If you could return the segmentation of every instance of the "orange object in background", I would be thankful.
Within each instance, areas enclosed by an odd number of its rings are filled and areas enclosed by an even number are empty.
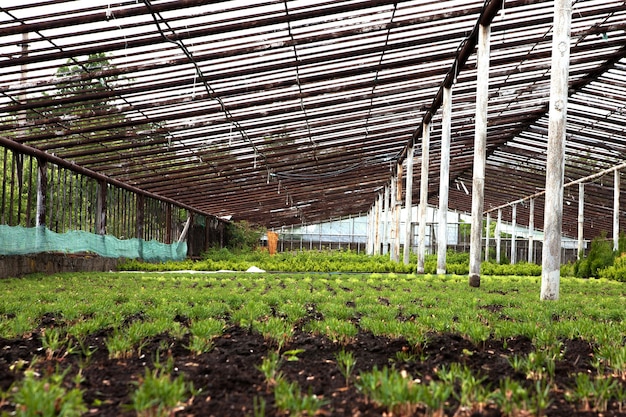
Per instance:
[[[274,255],[277,253],[278,233],[269,231],[267,232],[268,246],[269,253],[270,255]]]

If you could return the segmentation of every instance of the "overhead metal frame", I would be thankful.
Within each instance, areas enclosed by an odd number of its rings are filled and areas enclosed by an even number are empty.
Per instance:
[[[0,144],[55,156],[66,164],[204,213],[275,227],[367,212],[384,185],[389,183],[395,164],[405,158],[408,144],[415,144],[418,158],[422,122],[431,122],[429,203],[437,203],[441,134],[440,111],[442,88],[454,84],[449,208],[469,212],[471,199],[460,183],[471,189],[476,79],[475,42],[477,22],[492,23],[485,203],[486,210],[540,191],[544,185],[553,1],[507,0],[392,1],[380,0],[203,1],[199,0],[105,1],[7,0],[0,9]],[[622,163],[625,149],[626,45],[626,2],[610,0],[579,0],[573,5],[566,183]],[[113,68],[66,77],[68,82],[82,78],[104,83],[96,93],[72,97],[56,96],[55,70],[71,58],[79,65],[89,53],[106,53]],[[612,228],[612,182],[611,178],[587,185],[585,238],[591,238]],[[77,128],[62,117],[31,117],[25,123],[14,116],[21,111],[34,115],[47,106],[104,101],[115,104],[115,113],[93,110]],[[564,232],[576,235],[576,191],[565,191]],[[542,224],[543,203],[536,201],[534,224]],[[517,210],[518,225],[528,220],[524,207]],[[28,33],[28,54],[21,52],[22,34]],[[413,178],[413,196],[419,196],[420,179]]]

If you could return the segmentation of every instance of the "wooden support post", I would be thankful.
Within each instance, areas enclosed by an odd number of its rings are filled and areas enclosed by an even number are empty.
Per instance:
[[[448,211],[449,189],[450,156],[451,136],[452,87],[445,87],[443,91],[442,126],[440,170],[439,197],[439,208],[437,261],[437,274],[445,274],[447,269],[447,261],[446,257],[448,240],[447,221]]]
[[[617,168],[614,172],[614,195],[613,218],[613,250],[616,251],[619,249],[619,232],[620,234],[619,225],[620,203],[620,172]]]
[[[527,263],[535,263],[534,252],[534,200],[532,197],[529,201],[529,212],[528,235],[528,252]]]
[[[379,193],[375,203],[374,226],[374,230],[375,236],[374,240],[373,255],[380,255],[381,251],[381,212],[382,198],[382,194]]]
[[[136,194],[136,232],[135,237],[139,239],[144,239],[145,212],[145,197],[140,194]]]
[[[502,210],[498,209],[497,221],[496,226],[495,232],[496,248],[496,263],[500,264],[501,260],[501,238],[502,216]]]
[[[477,57],[477,81],[474,149],[473,178],[470,247],[469,286],[480,287],[480,271],[482,242],[484,194],[487,130],[487,122],[489,75],[490,35],[490,26],[480,24]]]
[[[422,275],[425,271],[425,255],[427,210],[428,201],[429,159],[430,125],[430,123],[423,123],[422,140],[421,163],[420,190],[419,217],[418,242],[418,256],[417,273]]]
[[[394,234],[392,238],[393,243],[391,253],[391,260],[398,262],[400,259],[400,225],[402,206],[402,186],[403,168],[402,163],[397,163],[396,167],[396,171],[394,193],[395,195],[393,199],[394,203],[393,214],[394,212],[393,221],[394,224],[391,230],[394,230]]]
[[[510,264],[517,264],[516,230],[517,214],[517,204],[512,204],[512,210],[511,233],[511,251]]]
[[[490,213],[487,213],[486,218],[486,224],[485,228],[486,232],[485,239],[485,251],[484,258],[485,262],[489,262],[489,253],[490,235],[489,237],[490,231],[490,224],[491,218]]]
[[[46,198],[48,185],[47,172],[47,163],[44,159],[37,158],[38,166],[37,187],[36,210],[36,226],[45,226],[46,210]]]
[[[166,210],[165,211],[165,243],[167,244],[171,244],[172,242],[172,205],[169,203],[165,203]]]
[[[412,215],[412,204],[413,196],[412,198],[413,178],[414,156],[414,144],[411,144],[407,151],[406,181],[405,200],[405,210],[406,214],[405,219],[405,233],[403,253],[403,263],[407,265],[410,263],[411,235]]]
[[[106,235],[107,206],[107,184],[104,180],[99,180],[97,185],[96,224],[96,233],[100,235]]]
[[[396,217],[396,186],[397,184],[395,176],[392,176],[390,184],[390,203],[389,218],[390,222],[389,227],[389,256],[392,261],[396,261],[394,250],[395,244],[397,237],[397,231],[395,219]]]
[[[190,227],[193,222],[193,213],[189,212],[188,213],[186,222],[180,236],[178,240],[178,243],[182,243],[187,237],[188,232]]]
[[[581,260],[584,255],[584,205],[585,207],[584,198],[584,183],[579,183],[578,192],[578,226],[577,230],[578,248],[577,259]]]
[[[382,248],[382,254],[384,255],[388,254],[389,247],[390,223],[390,198],[390,185],[385,185],[384,196],[382,209],[383,219],[383,225]]]
[[[542,250],[542,276],[540,300],[555,300],[559,298],[562,235],[563,194],[565,151],[565,144],[568,92],[569,63],[570,59],[570,37],[572,6],[572,0],[554,0],[554,16],[552,50],[548,138],[546,165],[546,187],[544,225],[544,242]]]

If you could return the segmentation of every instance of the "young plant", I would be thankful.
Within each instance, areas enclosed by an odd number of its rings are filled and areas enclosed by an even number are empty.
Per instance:
[[[41,340],[42,346],[46,353],[46,360],[52,360],[56,354],[57,358],[61,358],[61,353],[62,349],[66,346],[67,342],[67,338],[62,338],[60,329],[54,328],[49,328],[42,331]]]
[[[277,380],[282,378],[282,374],[279,370],[281,363],[281,355],[277,352],[269,352],[268,356],[264,358],[260,366],[257,367],[263,374],[268,387],[272,386],[276,384]]]
[[[129,358],[133,356],[134,350],[133,342],[129,337],[119,330],[115,330],[112,335],[105,339],[105,344],[109,353],[109,359],[118,359]]]
[[[295,382],[288,382],[283,378],[279,378],[274,389],[275,404],[278,410],[284,413],[286,412],[290,415],[301,416],[313,416],[317,414],[322,407],[329,402],[324,399],[318,397],[310,392],[307,394],[302,394],[299,385]]]
[[[348,388],[351,377],[353,371],[356,364],[356,359],[352,352],[347,352],[342,348],[335,356],[339,370],[344,377],[346,385]]]
[[[168,417],[174,415],[175,412],[182,409],[182,405],[193,390],[193,384],[187,384],[181,375],[174,379],[162,368],[157,368],[150,370],[146,368],[144,378],[134,384],[138,387],[131,395],[132,403],[131,408],[137,412],[138,417]]]
[[[526,389],[518,382],[507,377],[500,381],[499,388],[492,394],[492,398],[502,414],[505,416],[512,416],[521,415],[520,412],[529,408],[530,398]]]
[[[27,370],[24,375],[24,379],[17,385],[13,398],[15,405],[15,415],[19,417],[34,417],[38,416],[47,417],[54,417],[58,416],[69,417],[79,417],[88,410],[83,401],[82,391],[78,387],[68,390],[63,387],[63,381],[70,368],[67,368],[63,373],[57,373],[38,379],[34,370]]]
[[[380,371],[376,366],[370,371],[361,373],[358,380],[355,383],[356,387],[371,401],[386,408],[393,415],[408,416],[413,414],[422,400],[425,392],[424,386],[413,381],[406,372],[400,372],[396,370],[385,367]]]
[[[222,335],[226,324],[221,320],[209,318],[207,319],[199,320],[192,323],[190,330],[191,334],[191,338],[190,343],[187,347],[193,354],[198,355],[210,352],[214,346],[214,339]]]
[[[279,351],[281,350],[284,345],[290,341],[293,336],[293,327],[289,325],[286,321],[276,317],[270,317],[263,321],[253,321],[252,328],[263,335],[264,339],[274,343]]]

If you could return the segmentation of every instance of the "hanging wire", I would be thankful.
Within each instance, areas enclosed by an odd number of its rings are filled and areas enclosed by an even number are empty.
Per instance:
[[[264,160],[266,171],[271,172],[270,167],[266,157],[258,148],[250,138],[246,131],[241,125],[233,116],[226,106],[224,102],[216,93],[209,83],[205,79],[199,65],[192,54],[182,41],[169,38],[165,33],[161,26],[161,21],[173,35],[177,37],[175,30],[170,26],[166,19],[163,18],[159,12],[154,11],[150,0],[143,0],[143,1],[152,17],[154,22],[160,35],[165,41],[178,46],[190,62],[194,67],[197,76],[201,81],[207,93],[208,97],[218,102],[219,106],[227,121],[235,127],[243,139],[249,143],[255,153],[255,169],[256,167],[256,157],[257,153]]]
[[[389,22],[387,26],[387,31],[383,48],[377,66],[370,95],[370,101],[366,118],[365,123],[365,134],[364,141],[369,137],[369,125],[372,114],[372,111],[375,91],[378,81],[379,74],[385,54],[387,50],[391,30],[393,22],[397,9],[397,3],[394,3],[392,13]]]
[[[287,27],[289,35],[293,48],[295,60],[296,82],[299,91],[299,95],[300,107],[304,115],[306,128],[309,141],[313,146],[313,155],[317,165],[319,162],[317,154],[317,144],[314,140],[312,136],[309,120],[305,105],[304,103],[302,87],[300,80],[300,72],[298,63],[299,59],[295,38],[294,38],[291,26],[291,21],[289,17],[288,0],[284,0],[285,12],[287,19]]]

